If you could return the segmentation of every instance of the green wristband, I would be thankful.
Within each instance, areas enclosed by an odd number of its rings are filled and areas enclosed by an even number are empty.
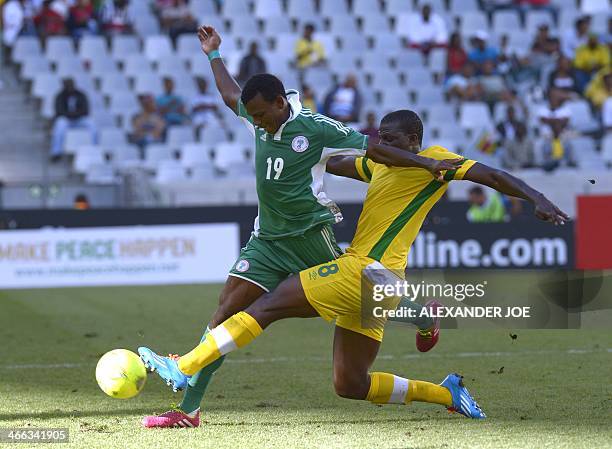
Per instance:
[[[221,58],[221,56],[219,50],[213,50],[208,54],[208,58],[211,63],[214,59]]]

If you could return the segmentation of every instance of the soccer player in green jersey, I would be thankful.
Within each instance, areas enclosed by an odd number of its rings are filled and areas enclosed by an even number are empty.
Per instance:
[[[255,157],[257,191],[259,202],[259,212],[251,238],[241,252],[230,273],[220,296],[218,308],[201,340],[204,341],[208,332],[234,314],[245,309],[266,292],[271,291],[289,275],[337,258],[342,254],[335,240],[331,225],[342,219],[339,208],[327,197],[323,189],[323,179],[328,159],[333,156],[367,155],[373,161],[387,165],[424,168],[439,178],[443,170],[454,170],[460,162],[429,159],[392,147],[370,142],[367,137],[326,116],[312,112],[301,105],[298,91],[286,91],[281,81],[273,75],[266,74],[256,75],[246,82],[243,91],[228,72],[219,52],[221,38],[214,28],[205,25],[198,32],[203,52],[208,55],[217,86],[226,105],[242,119],[254,135],[256,148]],[[222,357],[192,377],[180,407],[160,415],[144,417],[144,427],[194,427],[199,425],[199,406],[212,375],[222,363]]]

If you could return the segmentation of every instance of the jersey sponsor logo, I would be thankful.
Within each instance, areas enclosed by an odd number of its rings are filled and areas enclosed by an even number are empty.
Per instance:
[[[309,140],[304,136],[296,136],[292,141],[292,149],[296,152],[300,153],[305,151],[308,149],[309,145]]]
[[[250,266],[249,262],[248,261],[243,259],[243,260],[238,261],[235,266],[235,270],[239,272],[245,272],[249,270]]]
[[[267,141],[267,136],[266,138],[267,134],[265,133],[264,133],[260,136],[260,140],[265,141]]]

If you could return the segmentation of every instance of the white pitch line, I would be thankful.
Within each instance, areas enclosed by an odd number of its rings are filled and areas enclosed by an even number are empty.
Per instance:
[[[552,350],[524,351],[490,352],[471,352],[419,354],[407,354],[402,356],[386,355],[380,355],[376,359],[385,360],[399,360],[429,358],[447,358],[456,357],[460,358],[491,357],[502,357],[557,354],[578,355],[597,353],[612,353],[612,348],[598,350],[584,349]],[[320,362],[331,362],[331,357],[303,357],[299,358],[285,357],[273,357],[271,358],[228,358],[225,363],[249,364],[274,363],[296,363],[301,361]],[[93,363],[57,363],[55,364],[22,364],[0,365],[0,369],[16,370],[25,369],[59,369],[74,368],[86,366],[93,366]]]

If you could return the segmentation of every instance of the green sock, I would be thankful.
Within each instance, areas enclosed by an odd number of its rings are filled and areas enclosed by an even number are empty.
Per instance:
[[[191,413],[199,408],[204,395],[213,375],[222,364],[226,356],[222,356],[214,362],[204,368],[193,376],[191,378],[188,383],[183,399],[180,405],[180,409],[187,413]],[[209,331],[208,326],[200,342],[204,341]]]
[[[398,308],[414,310],[414,317],[398,317],[390,318],[389,321],[401,322],[406,323],[412,324],[423,330],[433,326],[434,322],[434,319],[428,316],[419,316],[424,306],[409,299],[405,297],[403,297],[398,304]]]

